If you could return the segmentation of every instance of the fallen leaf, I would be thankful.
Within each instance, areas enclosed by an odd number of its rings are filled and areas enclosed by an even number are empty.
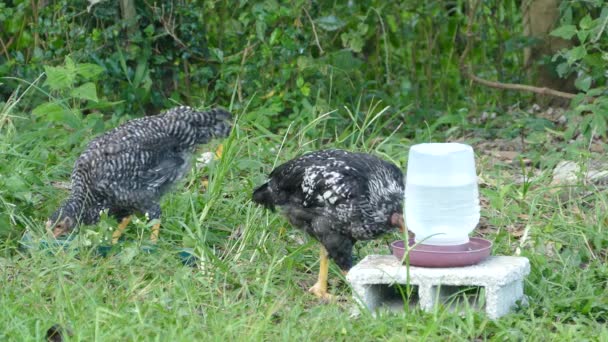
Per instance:
[[[54,188],[64,190],[70,190],[71,188],[71,184],[70,182],[56,181],[51,181],[51,184]]]
[[[475,231],[476,231],[477,235],[482,236],[480,237],[485,237],[491,234],[496,232],[497,228],[491,224],[490,223],[488,219],[484,217],[481,217],[478,225]]]
[[[228,239],[231,240],[236,240],[240,238],[241,238],[242,235],[244,230],[243,227],[244,226],[238,225],[231,233]]]
[[[507,226],[506,229],[509,233],[512,236],[517,239],[518,239],[525,235],[526,233],[526,228],[525,230],[526,225],[522,223],[518,223],[516,224]]]
[[[512,161],[518,157],[519,153],[520,152],[514,151],[510,151],[497,150],[493,151],[490,151],[490,155],[491,155],[498,159],[502,161]]]
[[[605,151],[605,149],[604,144],[600,143],[592,143],[589,148],[590,151],[593,152],[600,153],[604,153]]]

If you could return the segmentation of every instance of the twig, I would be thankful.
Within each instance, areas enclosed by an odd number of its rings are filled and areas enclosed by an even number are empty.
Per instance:
[[[492,81],[487,80],[480,78],[472,73],[468,68],[465,72],[465,75],[473,81],[493,88],[511,90],[525,91],[532,92],[543,95],[549,95],[568,99],[572,99],[577,96],[577,94],[569,93],[556,90],[544,87],[537,87],[528,85],[520,84],[504,83]]]
[[[309,14],[309,13],[304,6],[303,9],[306,15],[310,21],[312,26],[313,33],[315,38],[316,44],[319,50],[321,55],[324,54],[324,51],[320,44],[316,30],[316,28],[313,20]]]
[[[257,44],[252,45],[250,44],[250,40],[248,40],[245,48],[243,51],[243,53],[240,65],[240,69],[236,82],[237,82],[236,86],[238,98],[239,98],[239,102],[243,102],[243,98],[241,81],[240,76],[242,71],[243,71],[246,60],[247,59],[249,54],[252,51],[253,47]]]
[[[465,48],[460,57],[459,61],[459,65],[462,71],[465,65],[465,58],[467,57],[470,50],[472,46],[473,40],[473,36],[472,27],[476,11],[479,4],[479,0],[473,0],[469,9],[468,17],[467,22],[466,39],[466,43]]]
[[[391,83],[390,77],[389,58],[389,46],[388,37],[383,20],[380,14],[376,8],[372,8],[372,9],[376,14],[380,22],[384,40],[385,60],[386,75],[386,79],[387,85]]]
[[[3,52],[5,55],[7,62],[10,60],[10,57],[8,53],[8,48],[12,43],[14,37],[11,37],[8,43],[6,45],[4,42],[2,38],[0,36],[0,44],[2,45],[3,51]]]
[[[475,82],[492,88],[512,90],[525,91],[531,92],[543,95],[549,95],[569,99],[573,99],[578,94],[568,93],[544,87],[537,87],[528,85],[497,82],[483,79],[475,75],[471,67],[466,65],[465,60],[472,47],[474,34],[472,28],[475,15],[480,1],[478,0],[473,0],[469,9],[466,36],[466,45],[464,50],[459,59],[459,65],[461,74]]]
[[[175,34],[175,19],[173,16],[173,7],[169,10],[168,17],[169,18],[165,18],[165,7],[163,4],[161,7],[160,20],[163,27],[168,35],[174,39],[174,41],[180,45],[180,47],[186,49],[187,45]]]
[[[127,32],[130,37],[134,34],[137,28],[136,26],[137,22],[136,10],[135,5],[135,0],[121,0],[120,3],[121,14],[122,18],[127,24]]]

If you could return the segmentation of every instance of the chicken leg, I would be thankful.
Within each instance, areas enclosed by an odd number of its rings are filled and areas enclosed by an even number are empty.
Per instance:
[[[158,240],[160,229],[160,223],[157,223],[152,226],[152,231],[150,239],[152,243],[156,244]]]
[[[318,279],[316,283],[309,289],[309,292],[313,293],[316,297],[325,300],[332,300],[334,296],[327,292],[328,282],[328,269],[329,264],[328,253],[324,246],[321,246],[320,251],[320,262]]]
[[[222,144],[219,144],[215,152],[215,159],[220,159],[222,157],[224,148]]]
[[[130,222],[132,218],[131,214],[128,216],[124,217],[119,224],[116,230],[112,235],[112,244],[116,244],[123,233],[127,226]]]

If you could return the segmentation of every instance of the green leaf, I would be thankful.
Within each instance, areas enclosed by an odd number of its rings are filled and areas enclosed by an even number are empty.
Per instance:
[[[404,77],[401,83],[400,87],[401,91],[403,94],[407,94],[411,92],[412,88],[412,84],[410,80],[406,77]]]
[[[363,63],[360,59],[356,58],[351,51],[345,50],[340,50],[329,54],[329,58],[331,65],[341,70],[352,72],[359,69]]]
[[[309,96],[310,94],[310,88],[308,84],[304,84],[301,88],[300,86],[299,88],[301,92],[304,96]]]
[[[73,60],[68,56],[66,56],[64,62],[64,68],[70,73],[74,75],[76,75],[76,66]]]
[[[34,39],[32,35],[27,31],[22,31],[19,35],[17,41],[16,48],[19,49],[25,49],[30,48],[33,44]]]
[[[33,109],[32,113],[36,116],[44,120],[54,123],[65,124],[73,128],[79,128],[81,125],[81,120],[77,115],[67,108],[57,103],[52,102],[48,103],[44,103],[40,105]]]
[[[95,110],[99,110],[111,108],[121,104],[125,102],[126,101],[106,101],[102,99],[103,100],[101,100],[97,102],[88,102],[84,108],[90,111]]]
[[[592,78],[590,75],[582,73],[576,80],[575,83],[576,88],[586,92],[588,91],[590,87],[592,82]]]
[[[65,90],[71,88],[75,80],[75,74],[69,71],[64,67],[60,67],[44,66],[45,71],[47,78],[43,84],[47,86],[52,90]]]
[[[591,28],[593,23],[593,20],[589,14],[588,14],[580,21],[579,25],[581,29],[586,30],[587,30]]]
[[[89,82],[78,87],[73,89],[70,93],[71,96],[75,98],[93,101],[95,102],[99,101],[98,100],[95,83]]]
[[[601,115],[600,113],[593,113],[596,115],[590,115],[593,119],[592,118],[591,126],[593,130],[593,133],[596,134],[604,136],[607,132],[608,128],[605,115]]]
[[[151,24],[150,24],[142,31],[147,35],[145,36],[151,37],[154,33],[155,30],[153,25]]]
[[[569,40],[570,39],[577,33],[577,30],[575,25],[563,25],[554,30],[550,33],[553,37],[554,36]]]
[[[606,23],[608,22],[608,7],[603,7],[602,11],[598,20],[600,24],[595,27],[592,31],[593,31],[591,42],[595,43],[596,42],[597,42],[605,31],[607,27]]]
[[[255,24],[256,34],[258,39],[263,42],[265,41],[265,36],[266,36],[265,32],[267,28],[267,24],[263,21],[261,20],[257,20]]]
[[[104,68],[96,64],[88,63],[83,63],[81,64],[77,64],[76,67],[76,73],[81,76],[87,80],[93,80],[97,79],[97,76],[104,72]]]
[[[210,48],[210,51],[215,59],[219,62],[222,63],[224,62],[224,53],[221,49],[215,48]],[[276,30],[275,31],[276,33]]]
[[[568,60],[568,64],[571,65],[575,62],[581,59],[587,55],[587,51],[586,51],[584,46],[578,46],[566,52],[567,60]]]
[[[13,193],[25,191],[29,188],[30,188],[26,182],[20,177],[16,175],[9,176],[5,184],[6,188],[5,189],[9,192]]]
[[[136,87],[140,87],[142,83],[145,79],[149,72],[148,71],[148,62],[147,58],[143,57],[144,58],[139,58],[135,71],[135,73],[133,77],[132,84]]]
[[[280,28],[278,28],[272,31],[269,42],[270,45],[275,45],[279,40],[282,35],[282,32]],[[223,57],[223,54],[222,55]]]
[[[337,17],[333,15],[329,15],[329,16],[322,17],[315,20],[316,24],[322,29],[326,31],[335,31],[340,29],[346,25],[346,23]]]
[[[6,32],[14,34],[18,32],[23,27],[22,22],[23,24],[23,14],[17,14],[17,15],[10,18],[5,26],[6,28]]]
[[[567,74],[570,70],[568,63],[564,62],[562,63],[561,63],[557,66],[556,70],[559,76],[563,78],[563,77],[567,75]]]
[[[581,43],[584,43],[591,32],[590,30],[579,30],[577,33],[577,37]]]
[[[399,28],[399,26],[397,23],[397,21],[394,15],[392,15],[388,14],[386,19],[391,32],[397,32]]]
[[[61,113],[63,113],[68,110],[67,109],[57,103],[51,102],[47,103],[44,103],[36,107],[32,110],[32,114],[39,118],[44,118],[48,116],[55,116]]]
[[[599,87],[601,88],[594,88],[588,91],[587,94],[588,96],[592,96],[595,97],[600,95],[604,93],[606,90],[607,89],[603,88]]]
[[[343,46],[348,48],[355,52],[361,52],[364,44],[364,42],[361,36],[355,31],[349,31],[349,32],[341,34],[341,38],[342,40]]]
[[[369,27],[370,26],[364,23],[359,23],[357,26],[357,32],[358,30],[359,34],[364,35],[368,32]]]

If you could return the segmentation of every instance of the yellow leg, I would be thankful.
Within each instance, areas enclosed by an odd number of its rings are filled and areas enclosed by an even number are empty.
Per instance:
[[[320,299],[329,300],[333,299],[333,296],[327,292],[328,280],[328,273],[329,263],[328,254],[325,248],[321,245],[320,254],[320,262],[318,280],[309,290],[313,294]]]
[[[215,152],[215,157],[216,159],[220,159],[222,157],[223,151],[223,145],[221,144],[220,143]]]
[[[150,239],[152,243],[157,243],[159,235],[160,229],[160,223],[157,223],[152,226],[152,231]]]
[[[112,234],[112,244],[116,244],[123,233],[127,226],[130,222],[132,218],[130,215],[126,217],[122,219],[122,220],[118,226],[116,231]]]

